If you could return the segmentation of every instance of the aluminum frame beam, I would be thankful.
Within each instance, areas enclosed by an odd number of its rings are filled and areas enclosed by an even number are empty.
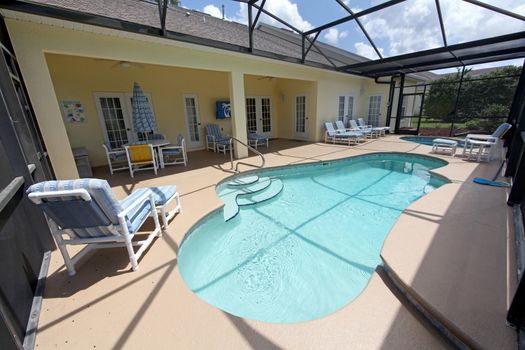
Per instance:
[[[264,8],[265,0],[233,0],[239,2],[246,3],[250,9],[254,8],[258,10],[256,16],[250,15],[249,36],[249,47],[239,45],[168,30],[166,26],[167,6],[168,0],[158,0],[160,28],[108,17],[18,0],[5,0],[0,4],[0,8],[4,8],[38,15],[136,33],[155,36],[161,36],[169,39],[231,51],[250,54],[294,63],[352,74],[371,77],[413,72],[451,67],[464,65],[466,60],[471,59],[465,64],[476,64],[520,57],[525,57],[525,44],[519,42],[504,49],[495,49],[480,54],[463,56],[456,51],[465,48],[473,48],[484,45],[488,42],[497,43],[506,41],[511,38],[525,39],[525,32],[514,33],[506,36],[484,39],[448,46],[440,8],[439,0],[435,0],[443,39],[444,47],[407,54],[384,58],[359,19],[361,17],[407,1],[408,0],[391,0],[355,13],[341,0],[334,0],[346,10],[350,15],[306,31],[302,31]],[[337,66],[334,62],[335,58],[331,57],[315,43],[321,31],[354,19],[369,41],[380,58],[375,60],[348,65]],[[253,43],[253,33],[262,13],[277,21],[301,36],[301,57],[297,58],[255,49]],[[520,15],[477,0],[462,0],[495,12],[525,21],[525,16]],[[322,55],[329,64],[305,60],[307,55],[314,48],[314,52]],[[440,59],[432,61],[427,58],[436,53],[447,53],[450,57]],[[413,58],[416,63],[401,63],[408,58]]]

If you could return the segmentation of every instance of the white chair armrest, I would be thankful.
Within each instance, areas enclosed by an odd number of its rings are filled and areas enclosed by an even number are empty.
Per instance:
[[[121,150],[117,150],[107,151],[107,153],[111,155],[112,154],[124,154],[127,152],[123,149],[119,149]]]
[[[126,221],[126,215],[131,211],[140,205],[144,204],[146,201],[151,200],[152,207],[154,208],[155,206],[154,200],[153,193],[152,191],[148,189],[148,190],[133,202],[125,209],[117,215],[121,224]],[[122,223],[121,219],[125,220]]]

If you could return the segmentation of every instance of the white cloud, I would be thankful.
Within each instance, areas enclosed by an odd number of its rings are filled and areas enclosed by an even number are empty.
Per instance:
[[[443,43],[434,0],[415,0],[410,2],[395,5],[380,12],[363,17],[362,21],[370,35],[375,41],[386,42],[388,46],[387,55],[397,55],[437,47],[441,47]],[[495,36],[525,30],[525,23],[520,21],[465,2],[454,0],[441,0],[441,6],[448,43],[451,44]],[[495,0],[494,5],[519,13],[525,13],[525,6],[522,0]],[[361,45],[361,51],[366,49]]]
[[[207,4],[203,9],[203,12],[210,15],[218,18],[222,18],[222,11],[216,6],[211,4]]]
[[[362,42],[358,42],[354,44],[354,46],[358,55],[372,59],[377,59],[379,58],[377,54],[372,46],[366,43]],[[384,50],[382,48],[378,48],[378,49],[382,56],[384,54]]]
[[[329,43],[333,45],[337,44],[338,43],[340,39],[344,39],[348,36],[348,32],[344,31],[340,32],[337,28],[329,28],[323,36],[324,39]]]
[[[300,30],[304,31],[313,28],[312,24],[305,20],[299,12],[298,6],[290,0],[267,0],[265,4],[264,9]],[[240,7],[234,20],[241,23],[247,23],[247,5],[244,3],[239,3]],[[284,25],[267,15],[261,14],[259,21],[279,27],[285,27]]]

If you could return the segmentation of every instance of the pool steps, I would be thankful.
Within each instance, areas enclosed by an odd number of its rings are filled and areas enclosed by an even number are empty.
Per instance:
[[[284,186],[283,182],[277,178],[272,179],[268,177],[246,176],[247,177],[238,178],[227,183],[226,185],[218,194],[225,203],[223,210],[224,220],[227,221],[231,219],[237,215],[239,211],[239,206],[244,206],[257,204],[275,197],[281,192]]]
[[[246,185],[252,184],[258,181],[259,179],[260,178],[256,175],[252,175],[254,176],[247,176],[239,178],[236,179],[231,181],[227,184],[229,188],[230,187],[234,187],[233,188]]]
[[[284,186],[283,182],[278,178],[272,180],[270,186],[266,190],[248,195],[242,195],[237,198],[237,203],[239,206],[243,206],[256,204],[273,198],[279,194],[282,190]]]

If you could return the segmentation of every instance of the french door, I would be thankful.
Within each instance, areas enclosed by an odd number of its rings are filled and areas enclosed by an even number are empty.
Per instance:
[[[129,142],[142,141],[146,139],[145,133],[139,133],[135,132],[132,120],[132,107],[133,93],[112,93],[96,92],[95,97],[97,110],[104,134],[104,141],[113,148],[120,148]],[[153,109],[151,95],[148,93],[144,93],[152,109]]]
[[[352,119],[354,115],[354,95],[348,94],[344,94],[346,95],[342,95],[338,96],[338,120],[342,120],[346,116]]]
[[[262,96],[257,97],[246,97],[246,104],[247,129],[249,133],[255,133],[269,137],[271,136],[272,130],[271,101],[271,97]]]
[[[375,126],[379,126],[380,116],[381,102],[382,96],[380,95],[371,95],[370,97],[369,95],[368,112],[368,124]]]
[[[104,135],[104,140],[112,149],[117,148],[121,148],[125,144],[136,140],[136,136],[134,136],[131,115],[131,98],[124,93],[95,93],[96,106]]]
[[[295,97],[294,120],[294,137],[303,138],[307,138],[308,132],[308,128],[307,105],[307,100],[305,95],[299,95]]]
[[[184,110],[186,120],[187,136],[188,136],[186,144],[188,145],[188,148],[203,148],[203,140],[201,129],[201,124],[199,114],[198,104],[196,95],[185,94],[184,96],[183,94]]]

